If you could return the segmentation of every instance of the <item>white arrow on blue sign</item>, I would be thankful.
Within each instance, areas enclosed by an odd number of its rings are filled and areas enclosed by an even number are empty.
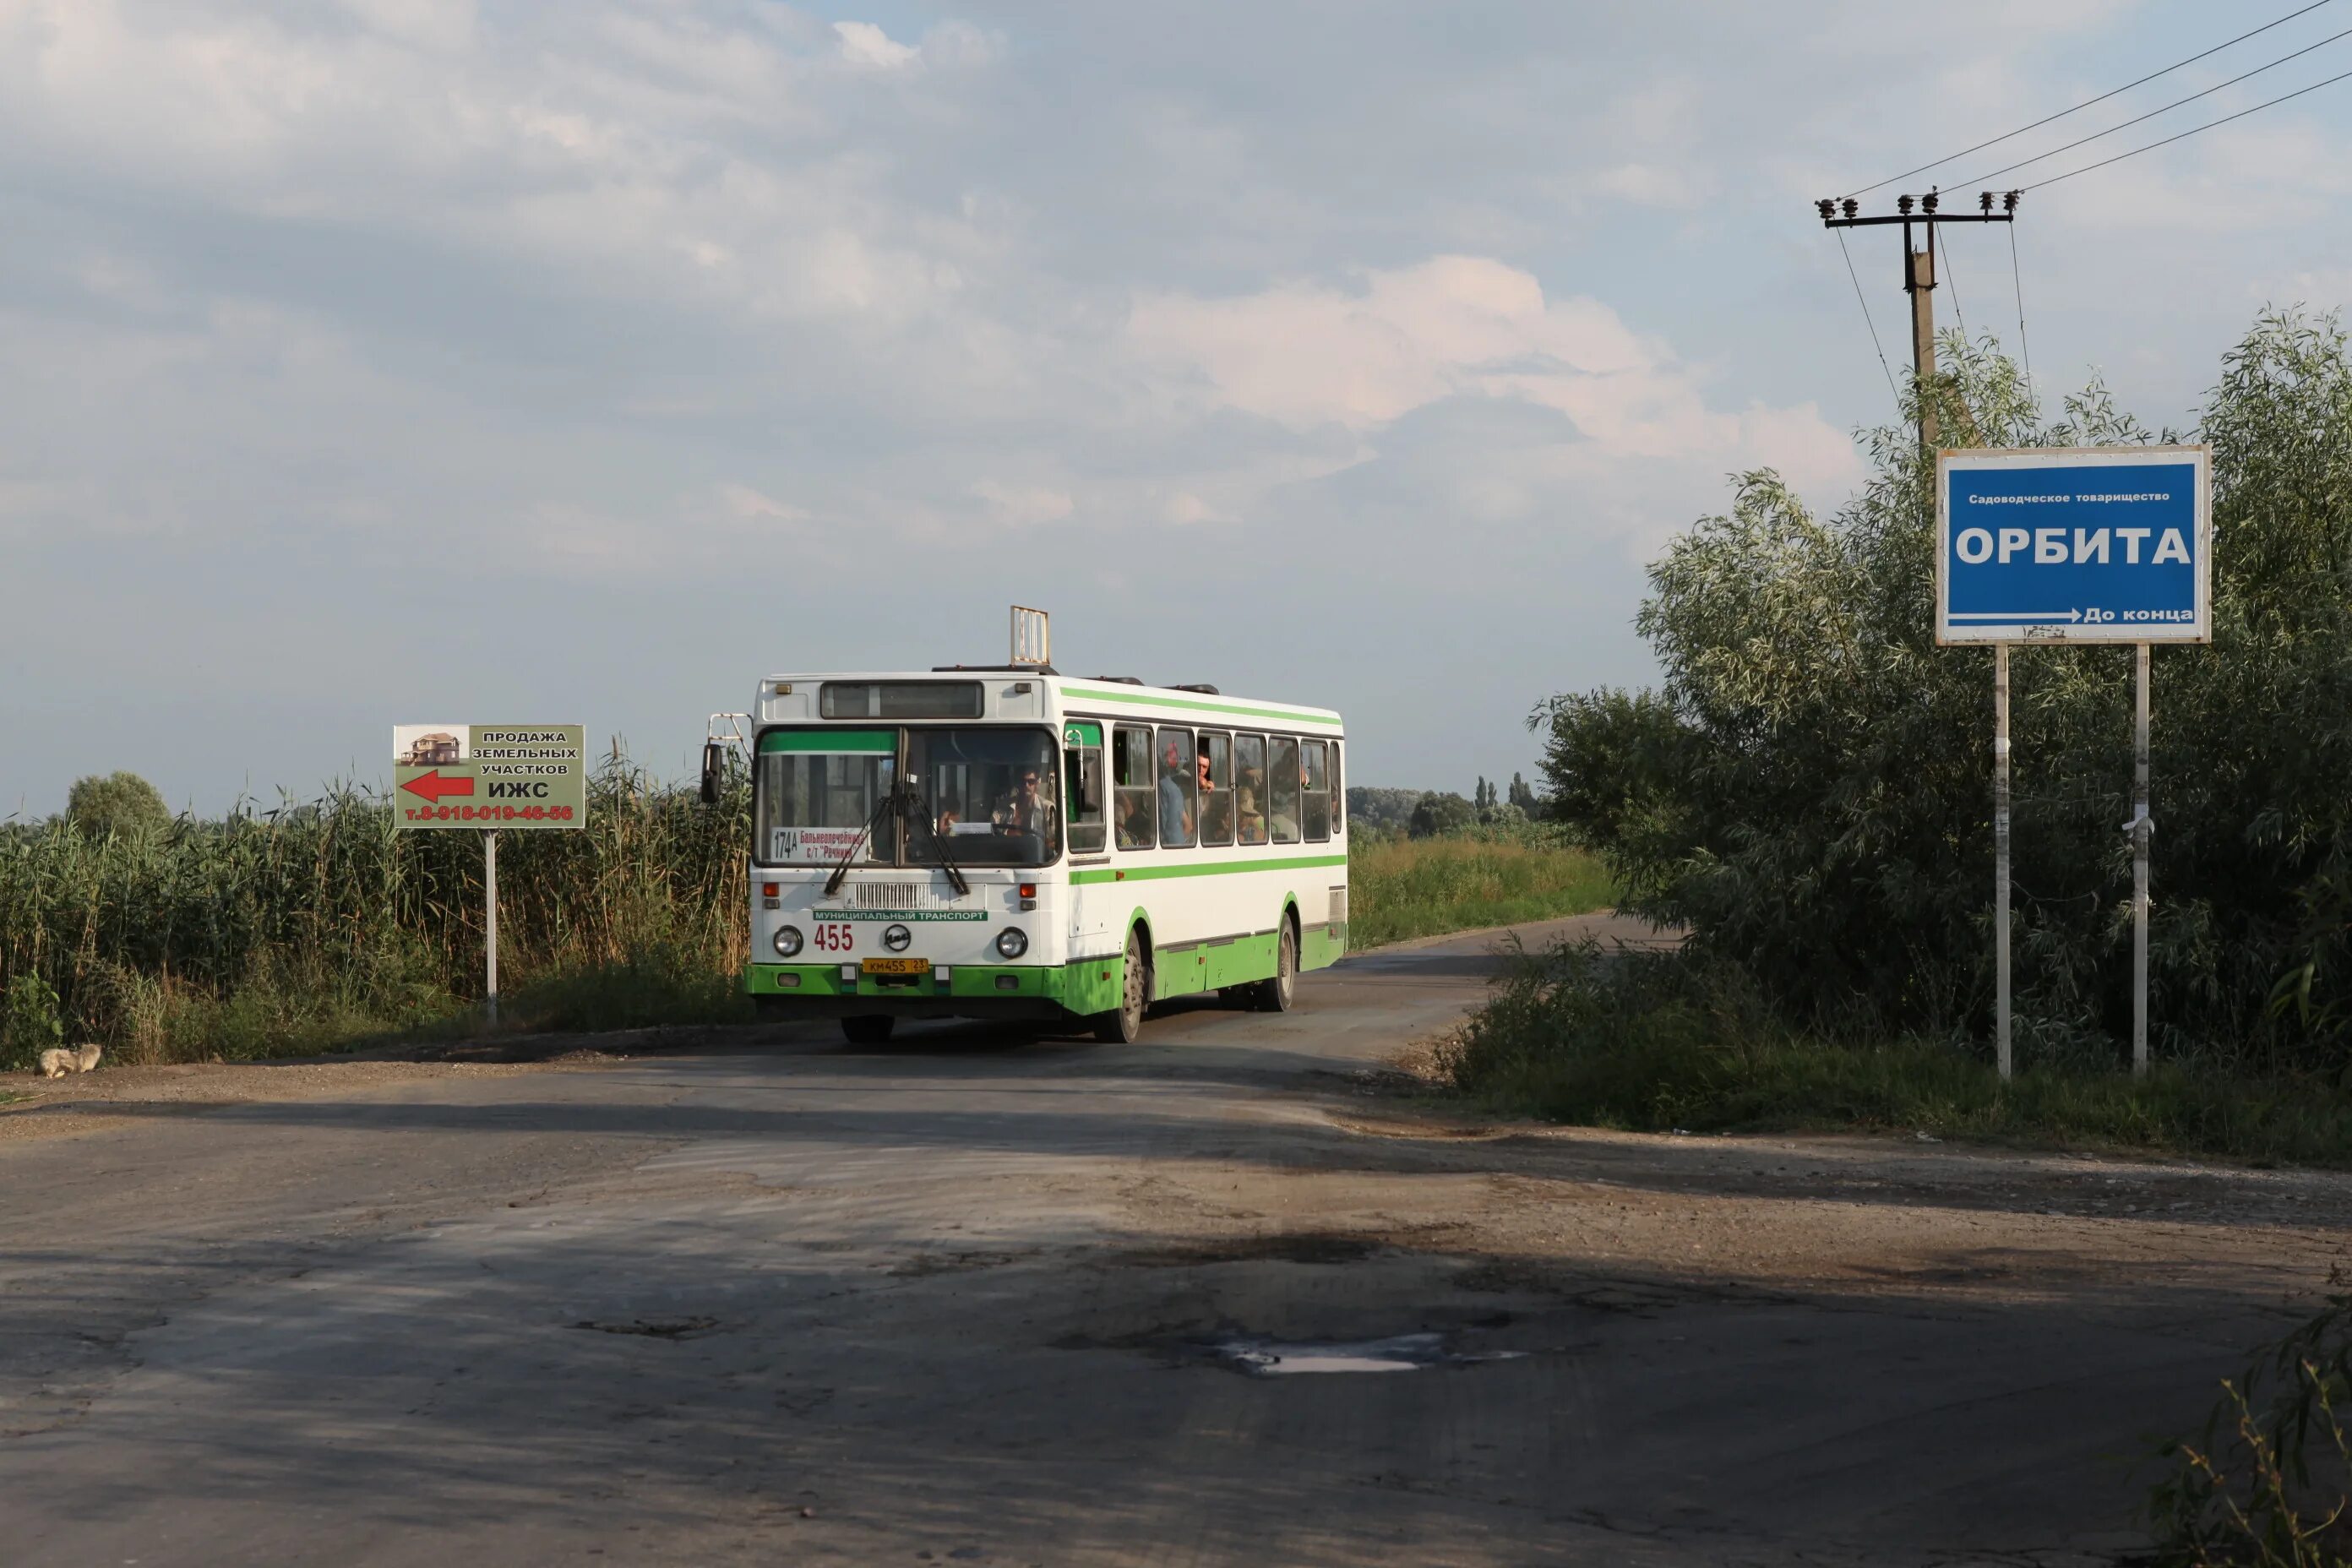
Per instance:
[[[2210,447],[2203,446],[1949,450],[1938,456],[1937,639],[1939,644],[2033,642],[2202,642],[2210,641]]]

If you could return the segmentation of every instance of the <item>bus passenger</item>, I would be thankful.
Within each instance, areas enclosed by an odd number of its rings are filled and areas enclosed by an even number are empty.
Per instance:
[[[1219,789],[1214,779],[1210,740],[1204,735],[1201,740],[1198,750],[1198,786],[1200,793],[1200,818],[1202,842],[1213,844],[1231,843],[1234,809],[1233,791]]]
[[[1265,816],[1258,807],[1255,793],[1247,784],[1239,786],[1234,793],[1235,797],[1239,843],[1247,844],[1261,844],[1266,841],[1267,829]]]
[[[1164,746],[1158,788],[1158,802],[1160,817],[1161,844],[1171,847],[1188,847],[1192,843],[1193,817],[1185,797],[1184,780],[1185,762],[1181,742],[1170,738]]]

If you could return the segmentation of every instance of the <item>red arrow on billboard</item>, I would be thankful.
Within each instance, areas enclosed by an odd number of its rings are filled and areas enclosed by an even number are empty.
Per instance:
[[[445,795],[472,795],[476,781],[470,777],[442,777],[436,768],[418,777],[403,783],[400,788],[417,795],[430,802],[436,802]]]

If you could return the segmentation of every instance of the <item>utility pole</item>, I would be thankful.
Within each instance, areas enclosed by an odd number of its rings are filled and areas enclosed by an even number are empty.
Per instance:
[[[1936,286],[1934,223],[1927,223],[1925,249],[1911,250],[1906,227],[1906,286],[1910,306],[1916,388],[1919,398],[1918,439],[1924,449],[1934,450],[1939,444],[1938,417],[1927,390],[1935,384],[1936,370],[1932,291]]]
[[[1904,243],[1904,287],[1910,301],[1918,443],[1931,467],[1941,440],[1937,404],[1932,292],[1936,286],[1936,228],[1943,223],[2012,223],[2021,193],[2013,189],[2002,195],[1998,213],[1992,191],[1979,193],[1979,213],[1940,214],[1940,194],[1933,189],[1924,196],[1899,195],[1895,214],[1862,217],[1856,199],[1821,199],[1814,204],[1826,228],[1901,225]],[[2010,645],[1994,644],[1993,821],[1995,850],[1996,1063],[2004,1082],[2012,1075],[2012,1002],[2011,984],[2011,797]],[[1924,245],[1915,240],[1915,226],[1924,231]]]
[[[1822,199],[1814,203],[1826,228],[1900,225],[1904,232],[1904,288],[1910,300],[1918,441],[1930,453],[1937,448],[1940,435],[1933,394],[1936,374],[1932,293],[1936,286],[1936,229],[1938,225],[1958,222],[2012,222],[2021,193],[2013,189],[2001,195],[2001,211],[1993,212],[1994,192],[1979,192],[1978,214],[1940,214],[1939,192],[1932,190],[1923,197],[1899,195],[1896,214],[1861,217],[1856,199]],[[1915,242],[1914,226],[1924,230],[1924,245]]]

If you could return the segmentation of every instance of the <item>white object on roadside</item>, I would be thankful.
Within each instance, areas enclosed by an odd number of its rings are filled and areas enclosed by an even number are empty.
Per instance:
[[[39,1068],[43,1077],[50,1079],[60,1078],[72,1073],[90,1071],[97,1066],[103,1053],[103,1047],[95,1044],[86,1044],[75,1048],[55,1047],[45,1050],[39,1056]]]

